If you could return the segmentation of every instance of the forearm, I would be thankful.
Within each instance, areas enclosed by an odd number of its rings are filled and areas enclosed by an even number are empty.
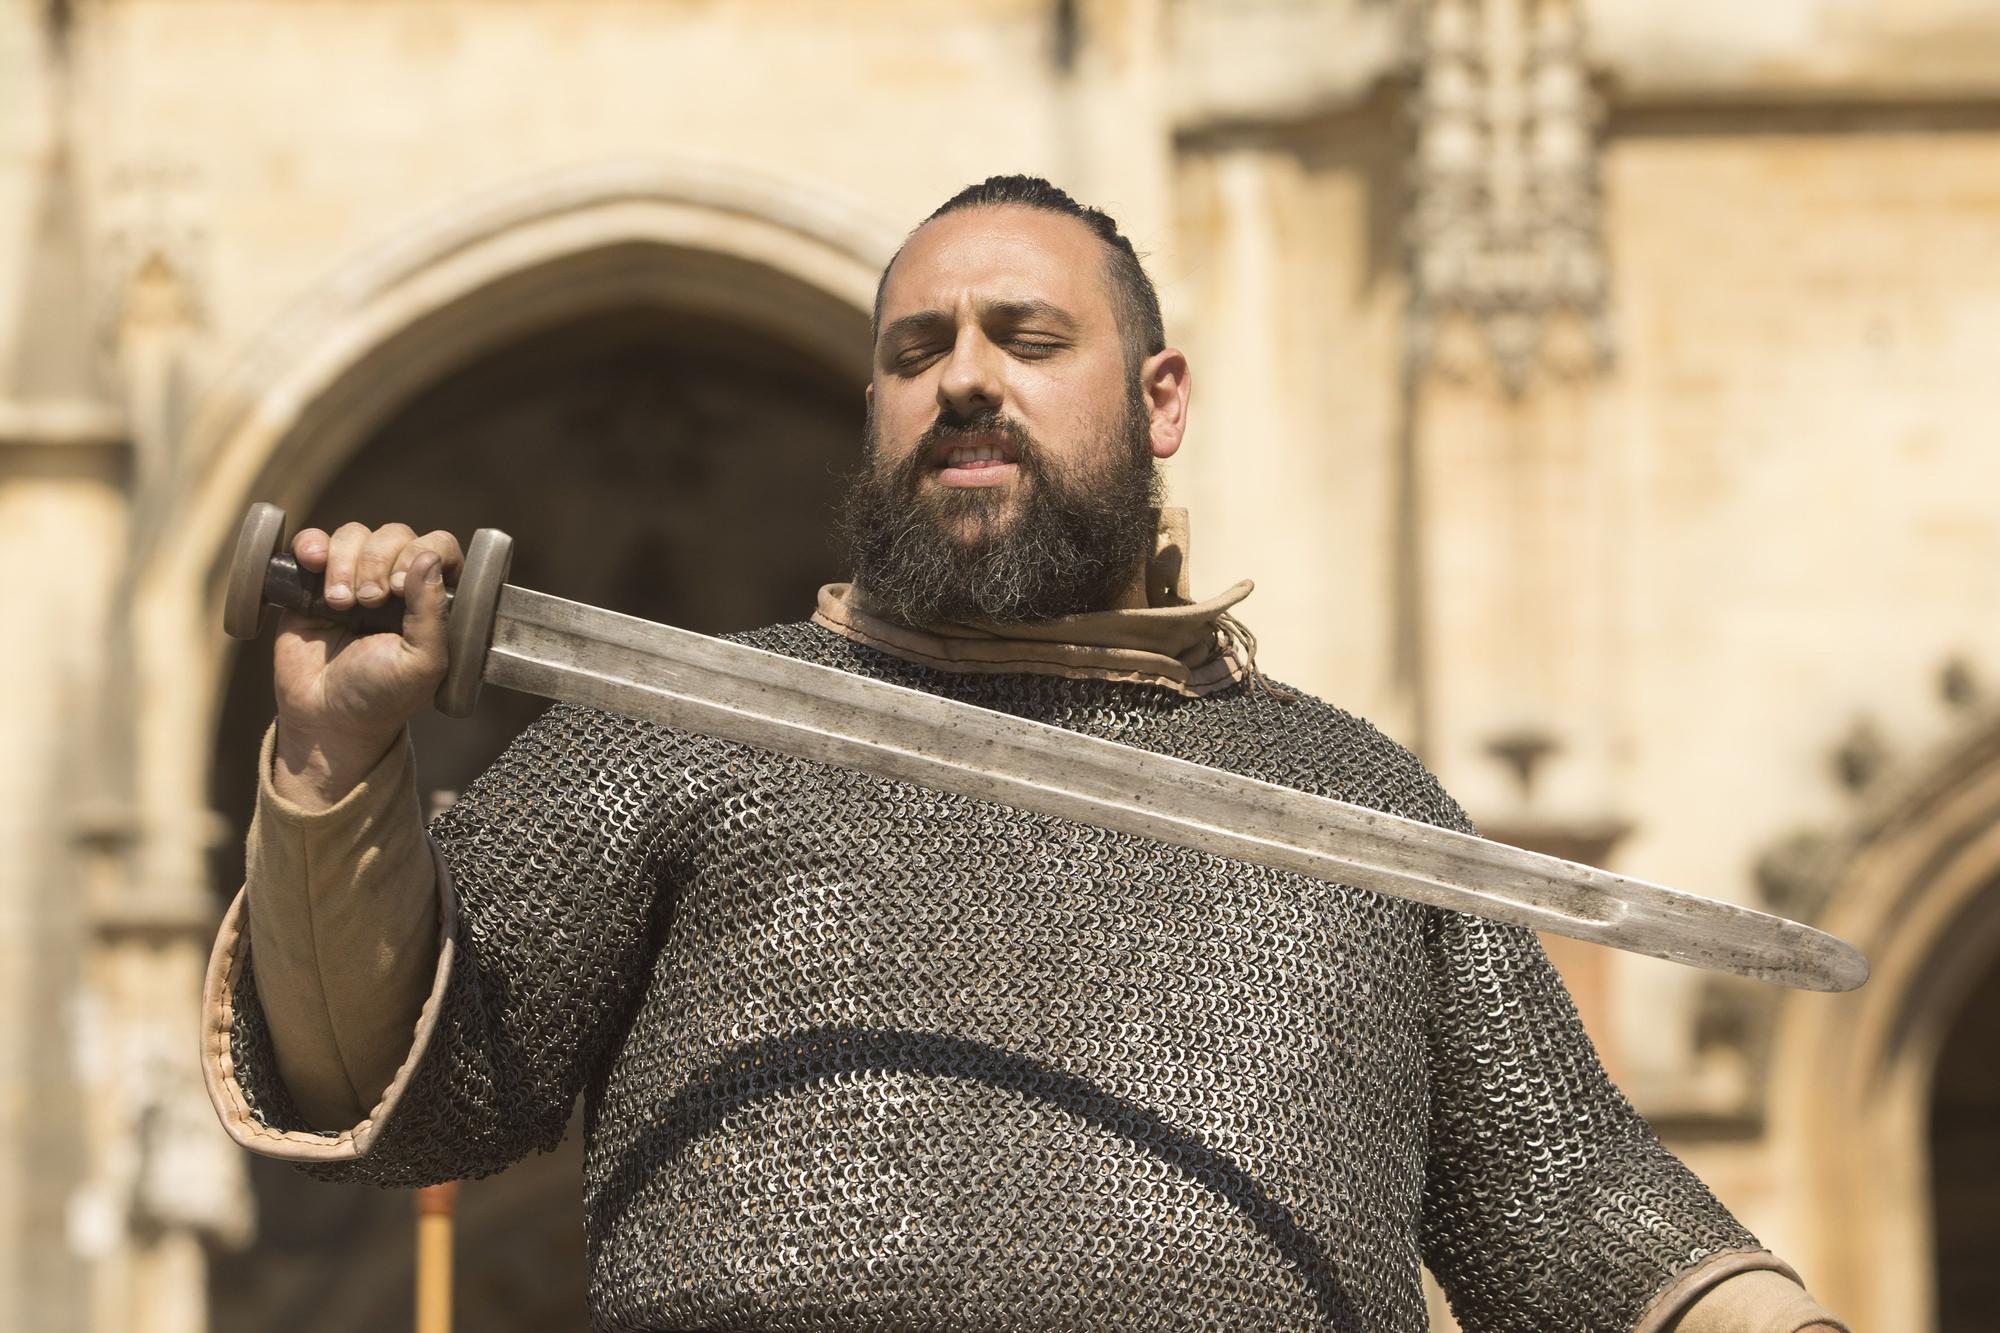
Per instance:
[[[280,756],[283,740],[275,726],[262,747],[258,804],[246,850],[250,945],[258,994],[269,1025],[279,1072],[301,1112],[318,1129],[343,1129],[367,1116],[410,1049],[417,1018],[434,980],[439,924],[436,870],[422,828],[407,737],[399,732],[366,771],[312,771]],[[340,785],[338,798],[327,802],[321,778]]]
[[[380,859],[416,862],[418,848],[432,856],[432,891],[383,902],[384,914],[421,901],[424,913],[381,937],[420,939],[434,910],[436,932],[418,955],[431,966],[405,990],[404,1008],[379,1025],[386,1059],[370,1075],[349,1072],[350,1032],[303,1032],[298,1041],[336,1055],[324,1101],[336,1109],[308,1112],[296,1056],[278,1057],[259,944],[246,948],[247,891],[224,920],[207,974],[203,1039],[205,1081],[225,1128],[246,1149],[303,1164],[322,1178],[405,1188],[490,1173],[560,1140],[576,1100],[650,975],[662,869],[676,858],[672,830],[704,787],[688,778],[713,766],[686,754],[686,741],[647,724],[558,704],[520,736],[400,858],[385,844]],[[392,804],[414,812],[415,791],[384,771],[380,789],[401,791]],[[405,984],[365,981],[386,992]],[[406,967],[412,951],[390,948]]]

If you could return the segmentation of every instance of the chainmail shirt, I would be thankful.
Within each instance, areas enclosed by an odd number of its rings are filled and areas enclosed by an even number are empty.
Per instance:
[[[523,734],[431,829],[459,897],[455,964],[403,1098],[365,1157],[308,1168],[326,1177],[407,1186],[489,1173],[558,1142],[578,1093],[585,1097],[587,1246],[595,1327],[610,1330],[1315,1330],[1419,1333],[1427,1327],[1418,1263],[1432,1267],[1467,1331],[1627,1330],[1674,1277],[1714,1254],[1757,1244],[1655,1137],[1603,1073],[1567,995],[1530,931],[561,704]],[[755,646],[1464,831],[1468,820],[1413,757],[1356,717],[1300,694],[1241,686],[1197,699],[1150,686],[1027,674],[957,674],[911,665],[805,622],[734,636]],[[304,1129],[277,1072],[248,960],[236,985],[230,1053],[252,1116],[274,1129]]]

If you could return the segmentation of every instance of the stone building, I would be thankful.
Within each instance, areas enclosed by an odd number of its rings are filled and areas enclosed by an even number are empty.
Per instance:
[[[2000,9],[1963,0],[941,0],[0,0],[0,539],[10,631],[0,683],[0,1327],[53,1332],[396,1328],[409,1302],[408,1200],[326,1188],[235,1153],[212,1122],[193,1062],[196,981],[239,858],[253,743],[269,712],[266,647],[239,649],[219,633],[220,565],[247,501],[273,499],[296,516],[511,530],[522,583],[707,630],[795,617],[838,563],[825,532],[834,477],[856,452],[873,283],[906,228],[962,184],[997,171],[1039,172],[1114,213],[1147,254],[1196,382],[1194,432],[1170,479],[1194,517],[1196,590],[1256,577],[1245,611],[1270,670],[1368,716],[1420,751],[1492,835],[1814,920],[1864,948],[1876,975],[1852,996],[1795,995],[1558,941],[1551,944],[1617,1077],[1673,1144],[1858,1329],[1990,1328],[2000,1205],[2000,543]],[[460,1254],[462,1327],[584,1328],[574,1158],[569,1149],[465,1189]],[[428,786],[454,790],[533,709],[492,695],[478,720],[420,734]]]

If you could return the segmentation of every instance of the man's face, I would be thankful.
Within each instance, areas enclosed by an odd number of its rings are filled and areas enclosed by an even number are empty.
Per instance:
[[[964,208],[925,225],[908,242],[887,277],[868,397],[868,456],[850,497],[847,525],[857,579],[876,599],[911,620],[1037,620],[1112,604],[1151,548],[1151,506],[1157,502],[1150,409],[1143,385],[1127,364],[1100,240],[1076,219],[1018,206]]]

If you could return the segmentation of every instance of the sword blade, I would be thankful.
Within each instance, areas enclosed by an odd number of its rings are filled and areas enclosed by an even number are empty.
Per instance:
[[[1850,990],[1866,980],[1867,962],[1838,938],[1785,918],[860,676],[509,585],[501,591],[484,678],[488,683],[594,707],[704,735],[1102,827],[1403,899],[1783,985],[1819,990]]]

